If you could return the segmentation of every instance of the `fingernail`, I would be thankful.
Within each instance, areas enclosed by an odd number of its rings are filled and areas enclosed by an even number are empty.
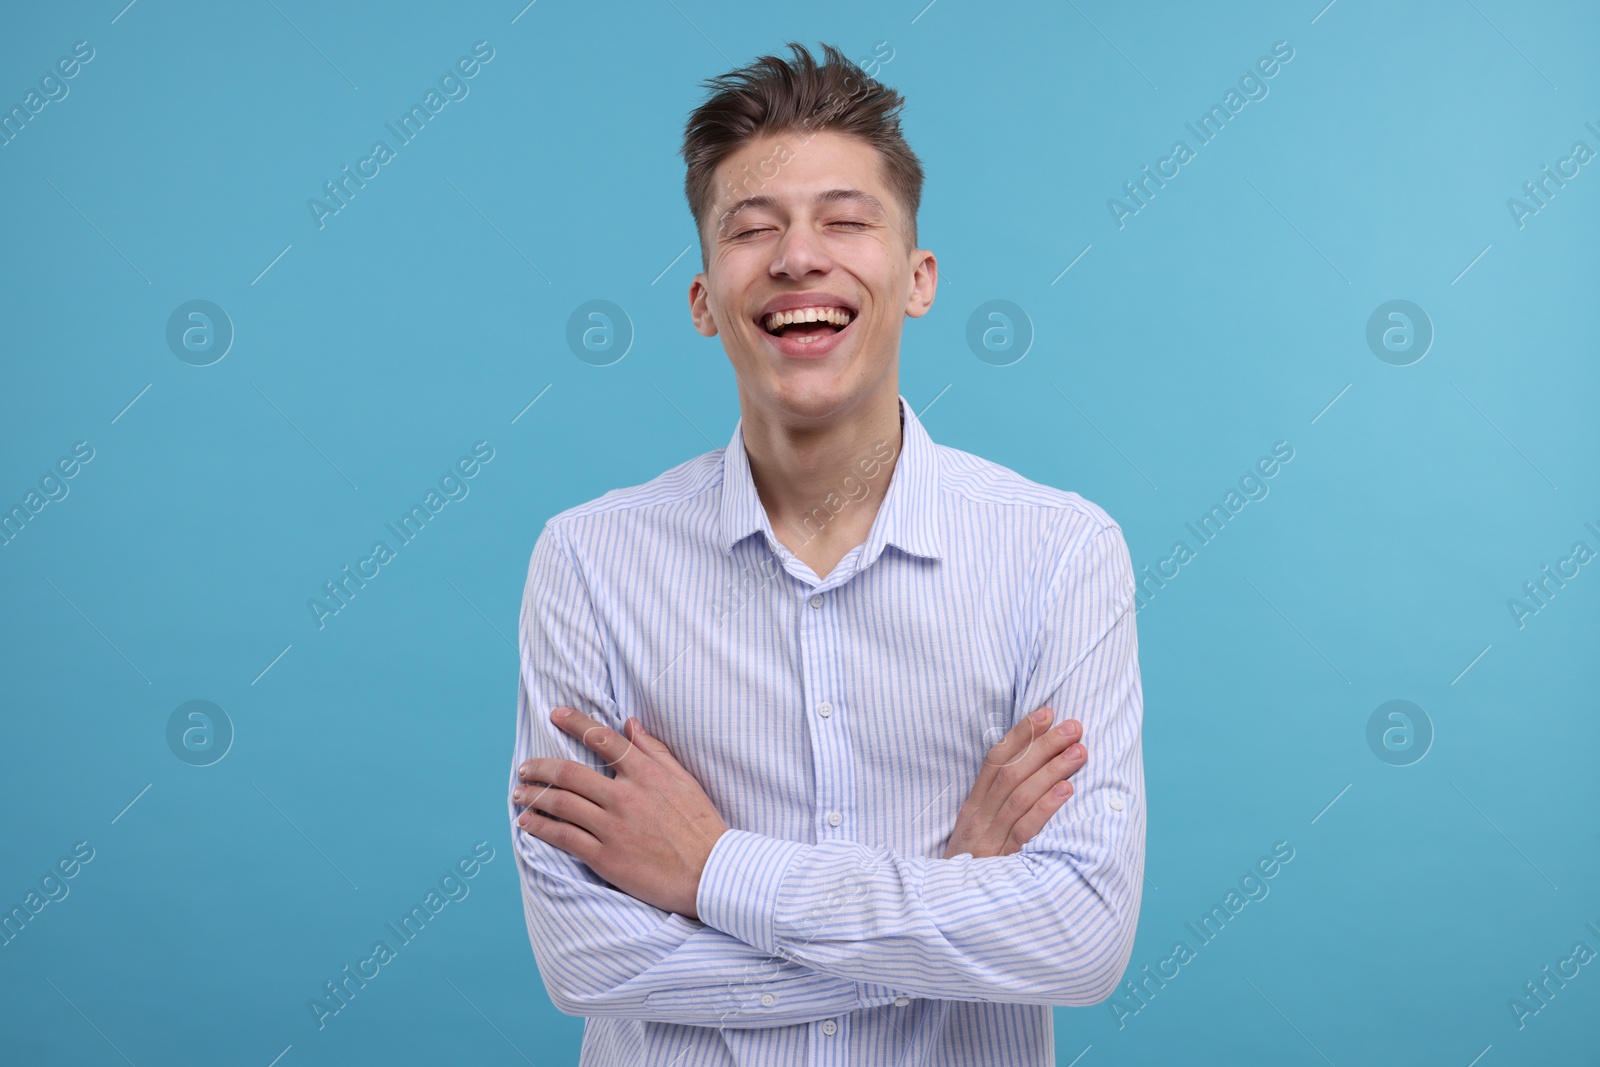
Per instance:
[[[525,828],[532,822],[532,815],[528,813],[525,813],[517,819],[518,824]]]
[[[1042,726],[1049,722],[1050,718],[1050,711],[1046,708],[1041,708],[1032,714],[1032,720],[1037,724]]]
[[[552,720],[557,723],[565,721],[570,716],[570,710],[563,707],[558,707],[552,713]]]
[[[1057,784],[1054,789],[1055,796],[1059,798],[1065,798],[1072,788],[1070,783],[1064,781]]]

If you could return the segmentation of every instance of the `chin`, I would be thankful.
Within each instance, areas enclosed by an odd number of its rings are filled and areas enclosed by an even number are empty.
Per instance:
[[[825,420],[864,395],[864,391],[833,379],[818,380],[819,376],[807,375],[808,380],[778,383],[770,394],[777,407],[795,417]]]

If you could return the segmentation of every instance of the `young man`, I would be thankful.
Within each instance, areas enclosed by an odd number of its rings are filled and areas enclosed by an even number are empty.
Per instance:
[[[827,45],[824,65],[793,43],[793,61],[771,56],[709,82],[713,95],[688,119],[686,194],[700,233],[704,269],[689,287],[690,316],[701,335],[719,336],[736,375],[741,416],[728,445],[549,519],[533,550],[521,614],[519,707],[510,809],[530,940],[548,993],[560,1011],[586,1016],[581,1065],[1041,1065],[1055,1062],[1051,1005],[1092,1005],[1112,994],[1129,960],[1142,895],[1145,816],[1133,571],[1119,526],[1097,505],[931,440],[897,388],[903,319],[929,311],[938,279],[935,256],[915,246],[922,168],[899,132],[901,99]]]

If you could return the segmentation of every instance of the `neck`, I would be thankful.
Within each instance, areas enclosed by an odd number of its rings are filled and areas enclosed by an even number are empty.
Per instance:
[[[805,559],[809,548],[822,556],[839,555],[865,541],[884,498],[902,446],[901,416],[896,382],[890,381],[888,389],[850,409],[835,412],[819,424],[798,423],[775,418],[749,404],[744,405],[742,431],[753,481],[777,539]]]

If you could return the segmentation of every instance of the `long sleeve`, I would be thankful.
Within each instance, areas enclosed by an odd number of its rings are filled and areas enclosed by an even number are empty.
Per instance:
[[[519,626],[520,661],[517,732],[507,796],[528,932],[545,988],[558,1010],[571,1015],[614,1016],[707,1027],[760,1028],[816,1021],[891,1002],[896,992],[821,973],[754,948],[719,930],[641,902],[604,882],[579,860],[523,831],[515,822],[524,809],[508,799],[522,761],[536,757],[572,758],[600,770],[602,759],[550,723],[548,715],[555,706],[570,706],[621,732],[622,722],[610,685],[605,642],[589,596],[558,529],[547,524],[532,553]]]
[[[1129,962],[1141,899],[1145,836],[1145,802],[1141,747],[1142,693],[1137,657],[1132,566],[1120,528],[1113,523],[1085,535],[1058,565],[1034,615],[1036,637],[1015,707],[1016,718],[1043,704],[1083,722],[1088,762],[1074,778],[1075,792],[1022,851],[1003,857],[907,858],[890,850],[837,839],[810,845],[732,829],[716,842],[702,877],[696,903],[701,921],[765,951],[824,973],[940,999],[1078,1006],[1099,1003],[1113,992]]]

